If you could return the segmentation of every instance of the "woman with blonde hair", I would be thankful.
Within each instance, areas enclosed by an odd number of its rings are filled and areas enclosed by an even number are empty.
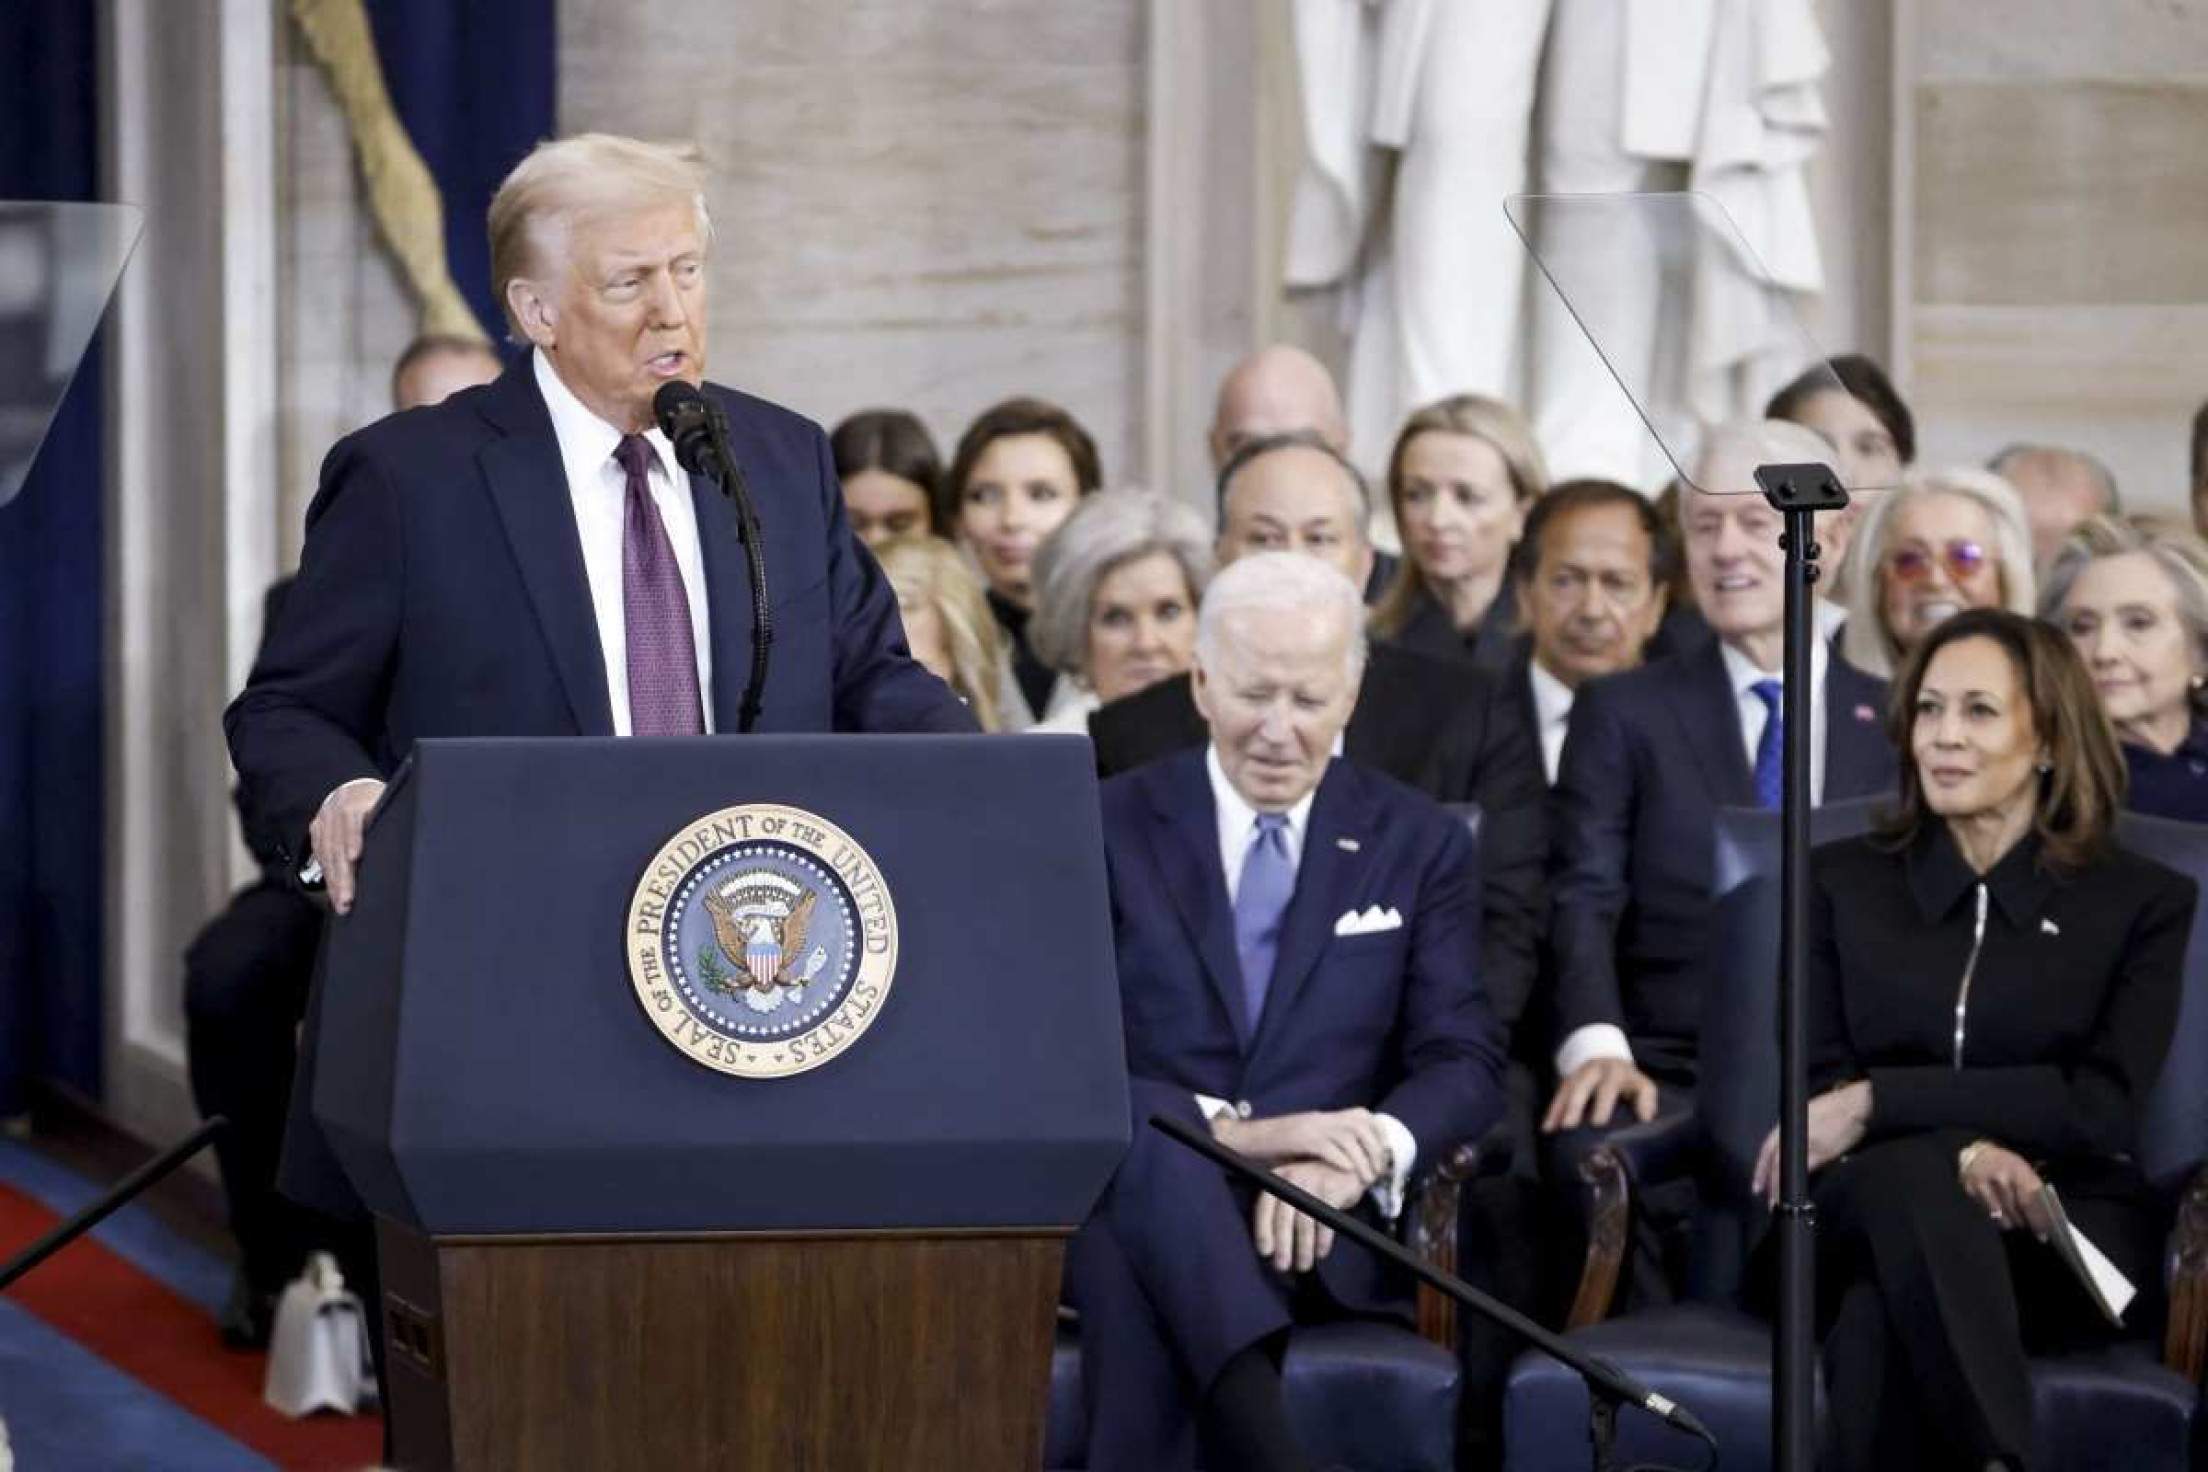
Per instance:
[[[1890,680],[1909,653],[1933,627],[1965,609],[1995,607],[2030,616],[2035,610],[2036,589],[2028,524],[2020,499],[2006,481],[1989,472],[1966,467],[1908,476],[1900,488],[1877,498],[1854,531],[1841,585],[1848,615],[1840,636],[1842,656],[1867,674]]]
[[[1008,656],[1000,629],[990,611],[981,586],[965,557],[952,544],[931,535],[893,537],[873,550],[896,595],[912,657],[941,679],[966,703],[984,732],[1005,730],[1003,698],[1009,679]]]
[[[1399,433],[1388,466],[1387,487],[1406,555],[1370,619],[1375,637],[1423,652],[1471,660],[1485,668],[1499,669],[1508,663],[1515,622],[1507,575],[1511,552],[1522,534],[1525,512],[1547,487],[1547,470],[1530,429],[1518,411],[1498,400],[1470,394],[1447,398],[1414,411]]]

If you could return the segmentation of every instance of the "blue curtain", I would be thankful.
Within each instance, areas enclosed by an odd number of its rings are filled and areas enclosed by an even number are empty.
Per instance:
[[[438,183],[443,201],[448,264],[456,283],[493,339],[503,337],[503,316],[491,290],[485,213],[500,180],[535,144],[552,136],[555,127],[557,23],[554,0],[368,0],[367,9],[382,69],[398,115]]]
[[[96,344],[68,392],[21,495],[0,511],[0,1115],[21,1112],[33,1077],[50,1077],[96,1098],[100,1081],[102,861],[102,373]],[[20,0],[0,7],[0,199],[90,200],[97,197],[96,8],[76,0]]]

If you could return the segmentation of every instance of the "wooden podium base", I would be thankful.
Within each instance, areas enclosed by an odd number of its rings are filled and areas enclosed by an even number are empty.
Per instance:
[[[582,1236],[427,1238],[379,1218],[388,1397],[396,1465],[406,1472],[489,1469],[711,1469],[798,1472],[802,1469],[1032,1469],[1040,1464],[1064,1232],[741,1234],[684,1237]]]

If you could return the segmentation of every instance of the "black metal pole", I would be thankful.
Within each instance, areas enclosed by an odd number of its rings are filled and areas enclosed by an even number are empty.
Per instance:
[[[1778,1312],[1774,1332],[1773,1455],[1778,1472],[1811,1472],[1814,1464],[1814,1212],[1807,1192],[1807,904],[1815,628],[1813,612],[1819,550],[1814,540],[1814,513],[1844,507],[1847,498],[1827,466],[1812,465],[1759,466],[1755,479],[1784,522],[1784,646],[1782,666],[1781,951],[1779,1020],[1781,1064],[1779,1188],[1774,1227],[1778,1235]]]
[[[138,1168],[89,1205],[56,1226],[0,1267],[0,1291],[6,1288],[64,1246],[79,1237],[210,1142],[229,1122],[223,1115],[209,1117],[195,1132]]]

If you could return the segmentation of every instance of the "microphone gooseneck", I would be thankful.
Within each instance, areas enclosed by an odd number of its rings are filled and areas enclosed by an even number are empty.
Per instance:
[[[678,380],[665,383],[653,396],[654,421],[672,444],[678,462],[686,472],[712,480],[731,501],[736,516],[739,541],[746,553],[752,601],[752,663],[738,711],[738,731],[746,734],[754,728],[761,706],[773,635],[761,529],[741,466],[731,446],[726,417],[720,405],[694,385]]]

